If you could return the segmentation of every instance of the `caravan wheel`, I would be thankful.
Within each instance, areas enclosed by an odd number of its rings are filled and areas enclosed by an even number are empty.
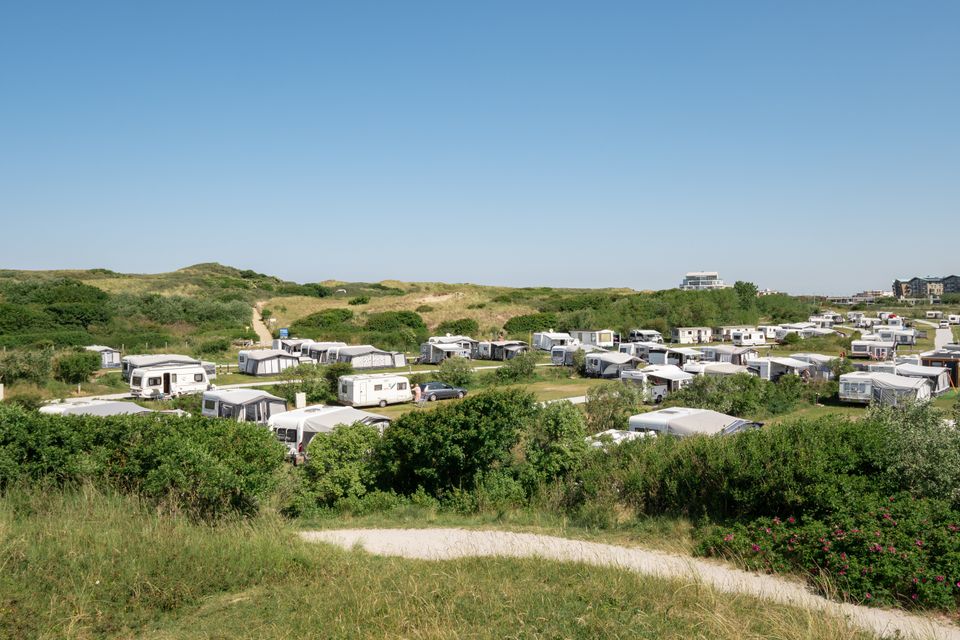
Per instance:
[[[382,400],[379,402],[379,406],[382,408],[386,407],[388,403],[387,402],[386,400]]]

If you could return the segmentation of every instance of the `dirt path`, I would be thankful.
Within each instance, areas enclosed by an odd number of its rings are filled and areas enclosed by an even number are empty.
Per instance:
[[[252,326],[258,337],[260,346],[268,346],[272,345],[272,333],[262,321],[260,315],[262,308],[262,303],[257,303],[255,307],[252,310]]]
[[[541,535],[495,531],[477,531],[458,529],[362,529],[358,530],[330,530],[302,532],[302,537],[307,541],[328,543],[351,549],[358,545],[371,553],[420,559],[438,560],[478,556],[535,557],[553,560],[581,562],[594,565],[615,567],[647,575],[705,584],[722,592],[744,594],[786,605],[791,605],[844,618],[855,626],[884,637],[895,636],[899,632],[903,638],[960,640],[960,628],[902,612],[834,602],[813,594],[802,585],[779,577],[750,573],[716,563],[638,548],[631,548]]]

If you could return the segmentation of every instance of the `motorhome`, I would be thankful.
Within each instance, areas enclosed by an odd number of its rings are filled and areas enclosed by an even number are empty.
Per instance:
[[[878,339],[863,339],[851,341],[851,346],[850,351],[847,355],[852,358],[867,358],[875,360],[886,360],[892,357],[896,354],[896,343],[889,341],[882,341]]]
[[[730,341],[736,346],[754,346],[766,344],[766,334],[758,329],[751,329],[747,330],[739,329],[732,331]]]
[[[574,330],[570,332],[570,336],[576,341],[582,344],[595,346],[605,348],[611,348],[615,346],[615,331],[607,329],[605,330]]]
[[[675,327],[671,333],[671,341],[678,344],[698,344],[713,342],[713,332],[712,328],[706,327]]]
[[[274,433],[277,440],[287,447],[289,456],[293,457],[306,452],[307,444],[319,433],[329,433],[339,426],[359,423],[375,427],[381,432],[390,422],[390,418],[349,407],[316,405],[275,414],[268,419],[267,426]]]
[[[656,403],[660,403],[671,393],[679,390],[690,384],[694,378],[693,374],[685,371],[674,365],[653,365],[640,369],[632,369],[620,371],[620,380],[625,383],[632,383],[642,387],[645,401]]]
[[[679,407],[673,407],[631,416],[628,421],[628,430],[636,432],[649,432],[680,437],[703,435],[729,435],[761,427],[762,423],[743,419],[706,409]]]
[[[533,340],[532,344],[535,349],[550,352],[554,346],[564,346],[577,343],[569,333],[551,332],[538,332],[533,334]]]
[[[629,334],[629,342],[649,342],[662,344],[664,340],[661,332],[655,330],[641,329],[632,329]]]
[[[252,389],[215,389],[203,392],[201,415],[212,418],[221,418],[233,420],[240,422],[251,422],[265,425],[271,416],[287,411],[287,403],[284,399],[263,391]]]
[[[908,402],[928,400],[931,395],[930,382],[925,378],[906,377],[894,374],[880,372],[859,371],[840,375],[839,399],[845,402],[865,404],[874,403],[895,406]]]
[[[345,405],[357,407],[372,406],[379,406],[384,407],[390,404],[409,402],[413,400],[413,395],[409,379],[404,376],[387,373],[383,374],[365,374],[341,376],[338,381],[338,400]]]
[[[145,354],[141,355],[129,355],[121,359],[121,376],[124,381],[129,381],[133,370],[137,368],[156,366],[179,364],[201,364],[200,360],[189,356],[174,354]]]
[[[195,393],[201,393],[209,388],[209,381],[206,370],[199,364],[171,364],[148,367],[143,367],[132,370],[129,385],[131,395],[136,398],[156,398],[175,397]]]

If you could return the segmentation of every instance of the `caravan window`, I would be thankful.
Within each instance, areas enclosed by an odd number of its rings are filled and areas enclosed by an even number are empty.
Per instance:
[[[276,431],[276,435],[277,439],[281,442],[292,443],[296,443],[297,439],[297,429],[290,429],[278,428]]]
[[[138,376],[132,378],[132,384],[133,386],[137,387],[141,386],[142,378]]]
[[[147,386],[160,386],[162,382],[161,378],[159,377],[152,377],[147,379]]]
[[[216,401],[211,399],[212,400],[205,400],[204,403],[204,409],[212,411],[216,409]]]
[[[245,421],[252,422],[256,422],[260,421],[262,417],[259,404],[252,404],[245,407]]]
[[[409,387],[407,387],[407,383],[403,382],[397,384],[397,389],[400,390],[405,390]]]
[[[377,384],[375,385],[374,386],[374,391],[382,391],[383,389],[383,385],[381,384]]]
[[[204,378],[203,374],[194,374],[194,381],[197,382],[203,382]]]

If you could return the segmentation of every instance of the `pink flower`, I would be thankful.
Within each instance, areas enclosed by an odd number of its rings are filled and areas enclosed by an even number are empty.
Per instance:
[[[915,541],[916,546],[921,547],[923,546],[923,541],[918,539],[918,540]]]
[[[782,523],[778,517],[774,517],[772,521],[772,522],[774,525],[778,525]]]
[[[751,545],[751,549],[755,552],[761,551],[760,550],[760,546],[754,543],[754,544]]]
[[[797,521],[795,519],[793,516],[789,516],[787,520],[788,523],[793,524]]]
[[[732,533],[725,535],[724,540],[726,542],[730,542],[734,540],[734,534]]]
[[[914,593],[911,597],[913,600],[917,600],[918,598],[918,594]]]
[[[957,587],[960,588],[960,582],[959,580],[956,584]]]
[[[872,596],[868,591],[865,595],[866,599],[871,599],[872,597]]]
[[[939,575],[935,578],[938,583],[941,583],[945,581],[945,577],[941,575]]]

